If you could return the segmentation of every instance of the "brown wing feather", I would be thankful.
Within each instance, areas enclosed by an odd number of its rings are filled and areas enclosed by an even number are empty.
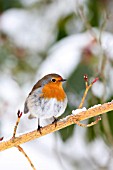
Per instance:
[[[28,113],[29,111],[27,104],[27,99],[24,105],[24,114]]]

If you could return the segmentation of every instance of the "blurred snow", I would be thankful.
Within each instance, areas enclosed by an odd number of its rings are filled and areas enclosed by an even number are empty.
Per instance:
[[[0,75],[0,83],[1,81],[0,86],[0,97],[4,100],[6,100],[6,102],[10,102],[9,104],[13,103],[13,105],[17,105],[19,98],[19,96],[21,92],[17,84],[13,79],[12,81],[12,77],[10,75],[2,74],[4,75]],[[13,92],[16,91],[16,93]]]
[[[30,1],[26,0],[21,0],[22,3],[26,5],[31,5],[35,3],[41,2],[41,0],[28,0]],[[58,2],[65,4],[63,5],[67,4],[71,5],[69,4],[74,3],[76,6],[76,2],[77,4],[78,0],[62,0],[62,2],[60,0],[56,0],[56,2]],[[84,2],[85,4],[86,0],[79,0],[79,5],[83,4],[81,5],[83,5]],[[66,10],[66,9],[65,8],[65,10]]]
[[[37,170],[40,170],[51,169],[54,167],[55,170],[62,170],[61,167],[58,162],[56,158],[55,154],[52,149],[53,149],[54,140],[54,136],[52,135],[47,136],[49,137],[42,137],[41,141],[40,139],[34,142],[29,142],[29,144],[26,144],[22,145],[22,146],[24,150],[30,158],[32,161]],[[5,170],[11,168],[9,169],[23,170],[25,169],[30,170],[32,169],[29,163],[22,153],[17,150],[19,149],[13,148],[6,150],[1,153],[0,156],[0,169],[4,169]],[[8,163],[7,164],[5,163],[4,162],[4,161]],[[42,142],[42,143],[39,142],[43,141]],[[45,141],[47,142],[44,142]]]
[[[106,146],[108,145],[105,145],[104,141],[100,138],[100,139],[95,140],[95,142],[90,144],[89,147],[90,154],[93,159],[95,159],[95,163],[96,161],[98,165],[99,164],[102,166],[106,166],[107,160],[108,162],[109,156],[110,156],[108,150],[110,149]],[[100,158],[104,158],[101,160],[100,162]],[[99,148],[97,147],[99,144]],[[106,156],[103,156],[104,155]]]
[[[17,116],[16,113],[19,108],[21,108],[18,106],[22,104],[24,95],[23,95],[21,90],[17,83],[15,82],[9,74],[3,74],[1,75],[0,76],[0,101],[1,99],[0,106],[0,114],[2,122],[0,122],[2,125],[1,136],[3,133],[3,136],[8,137],[11,135],[12,135],[13,129],[12,127],[14,127]],[[2,104],[2,108],[1,106]]]
[[[44,16],[37,18],[38,12],[35,11],[31,13],[26,10],[22,10],[12,9],[4,13],[1,18],[1,30],[9,35],[14,42],[19,46],[24,48],[28,48],[37,51],[44,50],[48,45],[50,41],[51,43],[53,38],[54,38],[51,33],[51,32],[53,28],[52,24],[47,23],[46,18],[44,23],[42,20],[44,20],[45,16]]]
[[[57,22],[59,18],[59,17],[64,16],[70,13],[74,10],[75,3],[74,0],[65,0],[60,1],[58,0],[56,1],[52,1],[54,2],[49,5],[48,4],[48,8],[36,10],[26,11],[28,10],[15,9],[11,9],[7,11],[1,15],[1,27],[0,29],[11,37],[19,47],[20,46],[22,45],[23,47],[38,51],[44,50],[45,49],[50,46],[55,39],[56,38],[56,34],[55,32],[57,32],[56,27]],[[57,5],[57,9],[56,7]],[[68,9],[67,7],[68,5]]]
[[[104,96],[105,89],[104,84],[102,82],[98,81],[97,82],[93,84],[92,89],[93,94],[96,96],[100,98],[102,98],[103,94]]]
[[[59,19],[59,18],[64,17],[73,12],[74,14],[77,0],[65,0],[59,1],[61,0],[55,0],[46,7],[48,8],[43,9],[43,8],[31,10],[15,9],[11,9],[2,14],[0,18],[0,29],[4,32],[9,35],[12,40],[18,45],[16,46],[21,46],[25,48],[28,48],[35,51],[42,51],[49,47],[54,41],[56,37],[57,29],[56,30],[56,25]],[[31,5],[32,4],[30,3],[39,2],[35,0],[25,1],[27,0],[22,0],[23,3]],[[83,4],[87,0],[80,0],[78,4]]]
[[[20,0],[23,5],[29,6],[37,2],[40,2],[40,0],[28,0],[30,1],[26,0]]]
[[[81,60],[81,56],[82,50],[92,39],[92,38],[88,32],[84,33],[83,33],[75,35],[70,36],[66,38],[65,38],[58,43],[51,49],[47,58],[42,64],[40,67],[40,69],[37,74],[42,74],[43,72],[43,75],[51,72],[55,72],[65,76],[68,77],[70,75],[74,68],[76,68]]]
[[[101,42],[101,47],[103,51],[103,53],[104,51],[108,58],[109,58],[113,59],[113,47],[112,49],[113,45],[113,34],[109,32],[107,32],[103,31],[100,35],[100,30],[96,29],[93,29],[93,30],[95,33],[98,40],[100,39],[101,40],[100,44]]]

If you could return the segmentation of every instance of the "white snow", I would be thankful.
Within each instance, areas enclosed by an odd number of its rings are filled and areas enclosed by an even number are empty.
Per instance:
[[[89,108],[90,109],[95,108],[101,106],[101,104],[96,104],[98,105],[95,105]]]
[[[76,68],[81,60],[81,54],[82,50],[92,39],[92,38],[88,32],[80,34],[70,36],[66,38],[65,38],[55,45],[53,47],[50,51],[48,56],[46,60],[44,61],[40,67],[40,69],[37,73],[37,78],[40,75],[44,75],[53,72],[55,72],[67,77],[70,75],[73,70],[74,69]]]
[[[72,110],[72,114],[75,115],[76,115],[82,112],[88,110],[84,107],[80,109]]]
[[[99,80],[95,83],[94,83],[91,89],[93,93],[95,96],[100,98],[104,95],[105,89],[104,84],[100,81]]]

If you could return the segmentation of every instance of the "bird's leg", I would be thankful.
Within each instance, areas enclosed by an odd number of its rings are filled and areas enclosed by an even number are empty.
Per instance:
[[[54,123],[56,128],[57,124],[58,118],[57,118],[53,116],[54,120],[52,123],[53,125]]]
[[[39,133],[42,134],[41,129],[42,127],[40,125],[40,119],[38,117],[38,126],[37,131],[41,132]]]

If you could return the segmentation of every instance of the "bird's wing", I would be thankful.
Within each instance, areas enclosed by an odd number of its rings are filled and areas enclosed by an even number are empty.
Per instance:
[[[24,105],[24,114],[28,113],[29,111],[27,104],[27,98]]]
[[[34,90],[33,90],[30,92],[25,102],[24,107],[24,112],[25,114],[29,112],[29,102],[31,102],[35,104],[36,100],[37,102],[37,98],[39,98],[42,94],[42,87],[39,88]]]

